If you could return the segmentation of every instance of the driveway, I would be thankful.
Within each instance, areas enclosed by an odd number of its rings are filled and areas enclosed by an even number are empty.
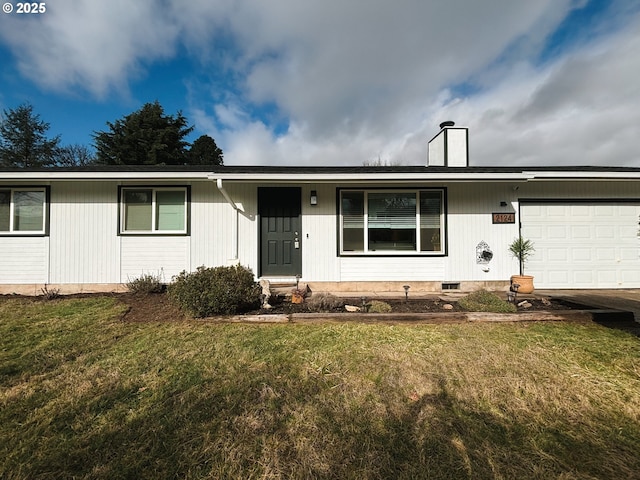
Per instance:
[[[577,303],[598,308],[628,311],[633,313],[636,322],[640,322],[640,289],[608,289],[598,290],[540,290],[536,289],[533,295],[541,295],[565,299]]]

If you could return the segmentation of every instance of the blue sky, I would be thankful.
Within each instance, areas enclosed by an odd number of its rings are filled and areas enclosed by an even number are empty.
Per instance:
[[[482,2],[429,0],[271,0],[190,0],[112,0],[108,1],[64,0],[47,1],[45,14],[16,14],[17,2],[8,0],[15,12],[0,14],[0,109],[13,108],[28,101],[65,144],[91,144],[93,132],[157,99],[171,115],[180,110],[195,127],[192,140],[202,134],[211,134],[225,152],[225,164],[354,165],[377,160],[408,165],[426,163],[426,143],[437,131],[439,122],[450,119],[470,128],[471,165],[615,165],[640,167],[640,0],[486,0]]]

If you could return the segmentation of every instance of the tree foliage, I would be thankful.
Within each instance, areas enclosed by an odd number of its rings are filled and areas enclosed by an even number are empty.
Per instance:
[[[175,115],[165,115],[163,107],[156,101],[144,105],[141,109],[113,122],[107,122],[109,131],[94,132],[94,137],[98,163],[112,165],[178,165],[187,163],[186,147],[190,144],[184,139],[195,128],[187,125],[187,121],[180,111]]]
[[[51,125],[41,120],[39,114],[34,114],[32,105],[25,103],[14,109],[4,110],[0,122],[0,165],[6,167],[30,168],[51,166],[55,164],[58,151],[59,136],[48,138],[46,134]]]
[[[56,166],[68,167],[83,166],[91,165],[95,163],[95,158],[93,153],[89,147],[79,144],[73,144],[62,147],[60,147],[56,155]]]
[[[207,135],[202,135],[194,141],[187,155],[187,160],[190,165],[223,165],[223,152],[217,145],[214,139]]]

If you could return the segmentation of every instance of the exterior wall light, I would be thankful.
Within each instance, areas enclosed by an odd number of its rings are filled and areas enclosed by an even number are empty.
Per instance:
[[[317,191],[315,190],[311,190],[310,195],[310,204],[313,205],[317,205],[318,198],[317,197]]]

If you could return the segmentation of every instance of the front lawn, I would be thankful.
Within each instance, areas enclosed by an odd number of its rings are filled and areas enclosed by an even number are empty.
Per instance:
[[[319,478],[361,479],[478,478],[640,478],[640,338],[593,324],[544,323],[424,325],[319,324],[253,325],[191,321],[132,323],[121,320],[125,308],[116,298],[96,296],[46,302],[7,297],[0,299],[0,479],[228,478],[232,479]]]

